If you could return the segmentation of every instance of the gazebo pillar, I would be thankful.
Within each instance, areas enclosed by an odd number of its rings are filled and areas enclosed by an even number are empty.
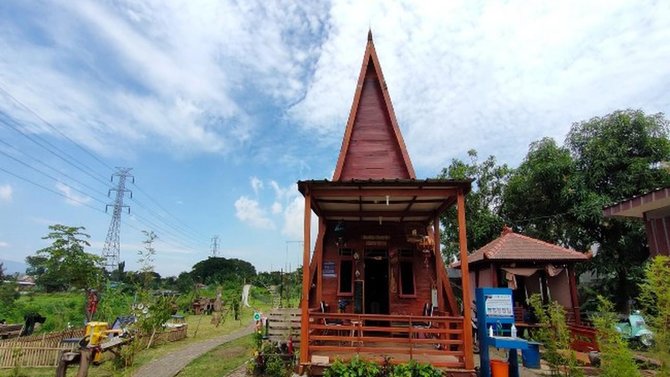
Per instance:
[[[441,256],[440,243],[440,236],[439,219],[439,215],[435,215],[433,221],[433,229],[434,227],[433,235],[434,250],[435,261],[434,259],[435,266],[435,270],[436,284],[435,288],[438,293],[437,295],[438,305],[439,310],[444,311],[445,309],[444,297],[443,288],[443,283],[441,269],[444,267],[439,265],[444,263]],[[450,308],[451,311],[455,308]],[[456,315],[453,312],[452,315]]]
[[[459,244],[461,265],[462,281],[463,317],[464,360],[465,368],[470,370],[474,369],[473,345],[472,332],[472,318],[471,301],[470,282],[468,260],[466,224],[465,209],[465,195],[462,189],[458,191],[457,198],[458,225],[459,235]]]
[[[581,316],[578,297],[575,273],[573,264],[567,266],[567,270],[569,279],[569,286],[570,290],[572,307],[571,310],[574,316],[574,320],[576,325],[581,325]]]
[[[310,248],[311,242],[310,238],[311,232],[311,193],[307,189],[304,195],[305,200],[304,205],[304,238],[303,261],[303,272],[301,310],[301,328],[300,365],[303,366],[308,363],[309,356],[308,352],[309,346],[309,306],[310,266]]]

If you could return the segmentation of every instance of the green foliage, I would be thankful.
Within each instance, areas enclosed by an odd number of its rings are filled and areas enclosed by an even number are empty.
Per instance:
[[[194,281],[200,282],[206,284],[215,284],[225,282],[236,282],[240,285],[245,279],[248,281],[257,274],[254,266],[248,262],[233,258],[229,259],[221,257],[210,257],[207,259],[199,262],[194,265],[190,274]]]
[[[649,255],[642,222],[604,218],[602,208],[607,205],[656,188],[670,185],[670,172],[657,168],[660,162],[670,160],[670,142],[668,138],[668,122],[662,114],[646,115],[641,110],[625,110],[573,124],[563,147],[558,146],[552,139],[546,138],[532,144],[524,161],[511,176],[503,197],[503,216],[515,229],[531,236],[570,247],[576,250],[586,251],[593,245],[599,245],[597,256],[582,266],[598,274],[601,281],[598,290],[614,300],[618,311],[627,311],[630,298],[635,296],[643,274],[641,266]]]
[[[376,362],[362,360],[359,356],[356,356],[347,363],[337,360],[324,372],[324,377],[383,377],[387,376],[396,377],[441,377],[443,372],[429,364],[422,364],[412,360],[405,364],[399,364],[390,368],[390,358],[384,358],[384,364],[380,367]]]
[[[648,321],[654,333],[654,343],[653,352],[654,356],[661,361],[662,365],[658,375],[665,377],[670,376],[670,275],[670,258],[666,256],[656,256],[648,265],[645,271],[645,281],[640,285],[641,293],[639,298],[643,307]]]
[[[471,160],[468,164],[455,158],[448,167],[443,169],[438,178],[459,179],[457,180],[474,179],[472,191],[468,194],[466,202],[466,228],[468,247],[473,250],[485,245],[499,235],[502,230],[504,222],[501,216],[501,199],[505,185],[511,171],[506,164],[498,165],[494,156],[490,156],[483,162],[477,161],[477,153],[474,149],[467,152]],[[444,253],[447,257],[459,254],[458,229],[456,207],[451,207],[442,218],[441,222],[445,229],[443,233],[441,242],[445,245]]]
[[[540,294],[535,294],[530,297],[530,304],[541,326],[535,333],[535,338],[544,345],[545,352],[544,357],[550,366],[551,376],[578,377],[583,376],[583,372],[578,367],[575,352],[570,349],[570,333],[566,323],[565,312],[563,307],[556,302],[546,305],[543,304]]]
[[[151,283],[154,277],[153,273],[154,271],[154,262],[156,251],[152,243],[156,240],[157,236],[153,231],[149,231],[143,230],[142,232],[146,238],[142,242],[144,245],[144,249],[137,252],[138,256],[138,263],[140,267],[140,273],[142,277],[141,283],[144,289],[149,289]]]
[[[36,283],[49,291],[66,290],[72,288],[82,289],[100,286],[104,276],[101,266],[102,258],[85,252],[84,248],[90,245],[87,239],[91,237],[84,232],[85,227],[74,227],[57,224],[49,226],[50,234],[41,238],[52,241],[51,245],[37,251],[35,255],[25,258],[29,266],[28,273],[36,276]]]
[[[617,322],[617,316],[614,312],[614,307],[612,303],[602,296],[598,296],[599,303],[598,308],[598,314],[593,318],[593,322],[597,330],[597,338],[600,348],[601,368],[601,372],[600,376],[607,377],[614,377],[625,376],[630,377],[641,376],[633,357],[633,353],[628,347],[627,342],[617,330],[615,326]]]
[[[394,377],[441,377],[442,375],[441,371],[429,364],[422,364],[418,363],[414,360],[412,360],[406,364],[400,364],[395,367],[391,375]]]
[[[380,371],[380,367],[376,363],[363,360],[357,355],[347,363],[337,360],[324,372],[324,377],[370,377],[377,376]]]

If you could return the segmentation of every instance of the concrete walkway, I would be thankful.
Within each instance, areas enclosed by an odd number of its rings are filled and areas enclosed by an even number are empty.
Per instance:
[[[153,360],[144,365],[134,372],[133,377],[172,377],[176,375],[187,365],[193,360],[220,345],[234,340],[249,334],[253,332],[254,327],[253,324],[245,328],[226,335],[220,336],[189,345]]]

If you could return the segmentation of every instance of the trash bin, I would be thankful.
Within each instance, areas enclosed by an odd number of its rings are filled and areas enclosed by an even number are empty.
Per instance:
[[[540,369],[540,354],[539,349],[540,343],[536,342],[528,342],[528,348],[522,350],[522,360],[523,366],[528,368],[535,369]]]
[[[491,377],[508,377],[509,375],[509,363],[505,361],[501,360],[495,360],[495,359],[490,361],[491,375]]]

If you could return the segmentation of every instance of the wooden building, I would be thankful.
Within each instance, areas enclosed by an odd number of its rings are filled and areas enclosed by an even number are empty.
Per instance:
[[[305,201],[303,268],[300,363],[302,367],[358,355],[364,358],[381,361],[383,357],[392,357],[392,362],[406,362],[411,359],[450,369],[452,374],[472,375],[474,369],[470,311],[460,309],[450,286],[440,251],[439,216],[450,207],[456,205],[458,210],[460,252],[463,259],[467,255],[464,203],[471,186],[470,180],[417,179],[400,131],[372,38],[369,33],[362,65],[333,180],[310,180],[297,182]],[[318,215],[318,233],[313,253],[310,249],[311,215]],[[469,279],[463,279],[464,302],[470,302]],[[468,276],[466,265],[464,276]]]
[[[670,187],[665,187],[653,191],[646,194],[627,199],[612,205],[604,208],[604,217],[637,218],[643,220],[645,224],[646,234],[650,252],[650,256],[663,255],[670,256]]]

